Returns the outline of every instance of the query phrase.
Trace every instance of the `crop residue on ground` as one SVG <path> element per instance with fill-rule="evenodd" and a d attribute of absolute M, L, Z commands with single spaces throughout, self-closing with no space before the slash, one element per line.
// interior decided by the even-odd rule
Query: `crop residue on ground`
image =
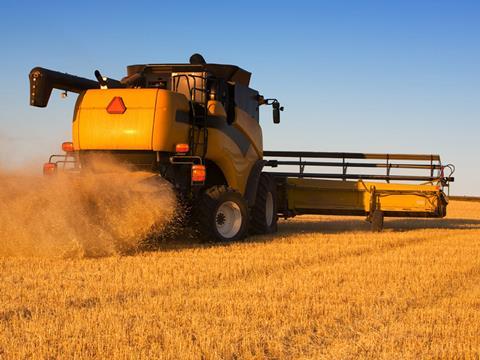
<path fill-rule="evenodd" d="M 168 243 L 163 245 L 168 251 L 143 252 L 132 256 L 111 256 L 94 259 L 71 259 L 0 257 L 0 358 L 11 359 L 41 358 L 236 359 L 362 359 L 477 358 L 480 353 L 480 203 L 451 202 L 446 219 L 386 219 L 384 233 L 370 233 L 368 223 L 359 217 L 308 216 L 280 222 L 278 234 L 252 237 L 245 242 L 215 245 L 184 242 L 173 250 Z"/>
<path fill-rule="evenodd" d="M 74 174 L 60 174 L 50 177 L 23 173 L 4 172 L 0 173 L 0 256 L 31 256 L 64 257 L 103 256 L 131 250 L 138 246 L 139 241 L 153 231 L 159 231 L 173 215 L 175 208 L 175 197 L 169 185 L 159 177 L 151 174 L 131 171 L 109 160 L 102 159 L 96 162 L 94 172 L 84 172 L 80 175 Z"/>

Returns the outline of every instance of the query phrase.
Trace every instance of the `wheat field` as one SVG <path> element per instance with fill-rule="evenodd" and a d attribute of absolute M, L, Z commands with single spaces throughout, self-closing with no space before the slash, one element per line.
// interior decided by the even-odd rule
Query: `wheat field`
<path fill-rule="evenodd" d="M 363 219 L 320 216 L 302 217 L 280 222 L 278 235 L 250 237 L 246 242 L 227 245 L 202 244 L 180 238 L 157 249 L 126 256 L 115 255 L 98 258 L 69 258 L 0 256 L 0 359 L 130 358 L 141 359 L 251 359 L 464 358 L 479 359 L 480 352 L 480 202 L 451 202 L 447 219 L 387 219 L 385 232 L 371 233 Z"/>

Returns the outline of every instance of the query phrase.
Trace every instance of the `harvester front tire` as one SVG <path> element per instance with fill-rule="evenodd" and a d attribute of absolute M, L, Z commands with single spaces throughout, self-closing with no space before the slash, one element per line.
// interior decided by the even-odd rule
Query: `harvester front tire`
<path fill-rule="evenodd" d="M 245 200 L 240 193 L 226 186 L 213 186 L 201 194 L 197 207 L 198 229 L 203 237 L 208 241 L 223 242 L 232 242 L 242 240 L 246 237 L 248 229 L 248 208 Z"/>
<path fill-rule="evenodd" d="M 252 234 L 266 234 L 275 233 L 277 230 L 278 215 L 277 214 L 277 201 L 276 184 L 272 176 L 262 172 L 259 179 L 255 204 L 251 211 L 251 217 L 250 228 Z"/>

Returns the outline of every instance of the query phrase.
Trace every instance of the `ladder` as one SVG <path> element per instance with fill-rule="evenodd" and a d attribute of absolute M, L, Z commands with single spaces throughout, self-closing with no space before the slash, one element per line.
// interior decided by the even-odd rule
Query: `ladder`
<path fill-rule="evenodd" d="M 190 88 L 190 96 L 191 126 L 189 132 L 189 144 L 191 155 L 196 156 L 200 156 L 202 159 L 205 158 L 207 152 L 208 136 L 207 122 L 208 120 L 208 93 L 204 87 L 197 87 L 196 81 L 198 77 L 206 83 L 206 78 L 202 76 L 188 75 L 194 79 L 193 87 Z M 201 102 L 196 101 L 196 96 L 197 92 L 203 93 L 203 101 Z"/>

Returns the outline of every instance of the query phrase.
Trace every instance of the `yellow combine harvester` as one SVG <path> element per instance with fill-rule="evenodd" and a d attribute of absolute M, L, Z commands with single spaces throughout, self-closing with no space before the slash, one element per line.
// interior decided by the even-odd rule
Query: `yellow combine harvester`
<path fill-rule="evenodd" d="M 30 72 L 30 102 L 32 106 L 45 107 L 54 88 L 79 94 L 73 117 L 73 141 L 62 144 L 65 155 L 52 155 L 44 167 L 44 174 L 53 174 L 70 163 L 76 172 L 92 169 L 93 159 L 99 154 L 106 154 L 137 169 L 168 180 L 176 190 L 180 200 L 191 209 L 191 216 L 201 233 L 218 241 L 234 241 L 244 238 L 248 233 L 259 234 L 276 232 L 278 215 L 286 218 L 302 214 L 364 215 L 376 231 L 382 228 L 384 216 L 444 217 L 446 213 L 447 198 L 442 189 L 452 181 L 453 166 L 443 166 L 438 155 L 417 155 L 264 151 L 259 116 L 259 105 L 272 105 L 274 123 L 279 123 L 282 108 L 276 99 L 266 99 L 249 86 L 251 73 L 233 65 L 209 64 L 198 54 L 194 54 L 186 64 L 149 64 L 127 66 L 127 76 L 120 81 L 104 77 L 95 70 L 96 81 L 37 67 Z M 427 175 L 391 174 L 396 170 L 428 171 Z M 306 172 L 305 167 L 321 169 L 338 168 L 339 172 Z M 360 173 L 347 172 L 351 168 L 362 169 Z M 446 168 L 452 170 L 448 177 L 443 174 Z M 377 169 L 386 169 L 386 174 L 378 174 Z M 298 171 L 288 171 L 292 166 L 299 167 Z M 366 173 L 366 169 L 373 169 L 375 173 Z"/>

